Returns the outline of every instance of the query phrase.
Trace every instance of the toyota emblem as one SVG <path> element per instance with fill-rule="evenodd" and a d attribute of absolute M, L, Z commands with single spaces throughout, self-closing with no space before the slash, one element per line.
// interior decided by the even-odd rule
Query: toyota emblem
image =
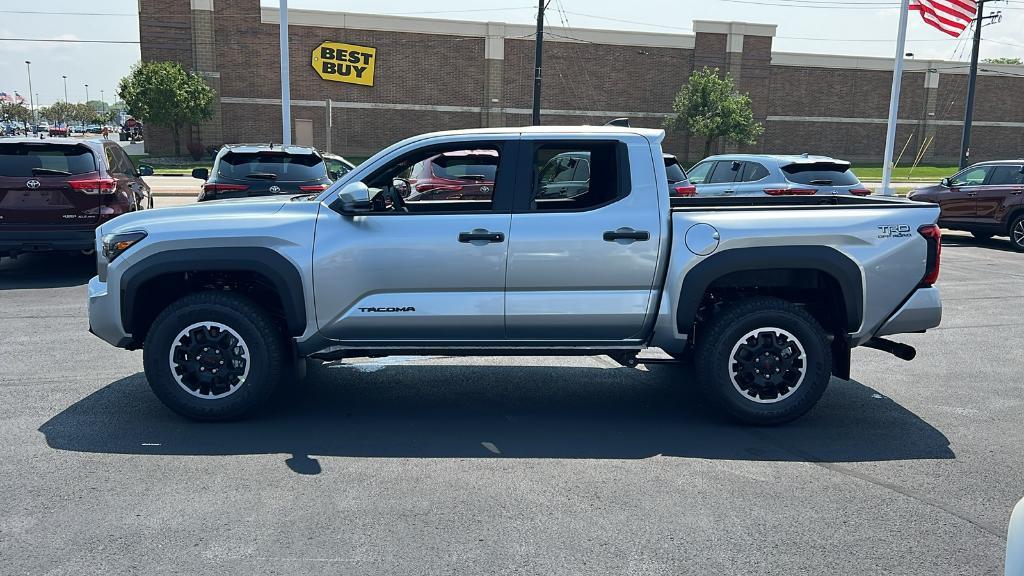
<path fill-rule="evenodd" d="M 41 185 L 41 183 L 37 180 L 33 179 L 26 182 L 26 184 L 27 188 L 32 189 L 38 189 Z"/>
<path fill-rule="evenodd" d="M 281 191 L 281 189 L 279 186 L 273 185 L 274 186 L 270 186 L 269 191 L 272 193 L 277 193 Z"/>
<path fill-rule="evenodd" d="M 491 190 L 492 189 L 488 186 L 485 185 L 480 187 L 480 192 L 485 194 L 490 192 Z"/>

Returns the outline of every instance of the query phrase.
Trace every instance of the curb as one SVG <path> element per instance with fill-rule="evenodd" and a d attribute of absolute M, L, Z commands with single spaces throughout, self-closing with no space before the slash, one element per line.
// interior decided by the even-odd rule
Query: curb
<path fill-rule="evenodd" d="M 151 194 L 154 198 L 163 197 L 187 197 L 198 198 L 198 192 L 193 193 L 187 192 L 151 192 Z"/>

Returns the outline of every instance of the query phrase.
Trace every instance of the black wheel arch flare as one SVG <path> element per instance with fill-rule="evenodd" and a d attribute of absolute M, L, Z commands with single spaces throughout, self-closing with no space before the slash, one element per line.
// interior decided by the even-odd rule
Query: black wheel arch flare
<path fill-rule="evenodd" d="M 786 269 L 819 271 L 829 275 L 836 281 L 842 292 L 841 297 L 845 305 L 846 316 L 845 327 L 851 333 L 858 330 L 863 321 L 863 287 L 862 274 L 858 265 L 840 251 L 828 246 L 767 246 L 730 249 L 710 255 L 697 264 L 685 275 L 677 308 L 677 327 L 682 334 L 690 333 L 699 307 L 707 290 L 716 280 L 735 272 L 750 272 Z"/>
<path fill-rule="evenodd" d="M 301 276 L 297 268 L 287 258 L 270 248 L 258 247 L 213 247 L 205 248 L 171 250 L 157 253 L 147 257 L 128 268 L 122 276 L 120 282 L 122 327 L 138 339 L 140 335 L 135 334 L 133 314 L 139 298 L 145 298 L 146 294 L 139 294 L 140 288 L 150 280 L 169 273 L 202 272 L 249 272 L 258 274 L 269 280 L 280 298 L 289 336 L 299 336 L 304 332 L 307 324 L 304 293 Z"/>

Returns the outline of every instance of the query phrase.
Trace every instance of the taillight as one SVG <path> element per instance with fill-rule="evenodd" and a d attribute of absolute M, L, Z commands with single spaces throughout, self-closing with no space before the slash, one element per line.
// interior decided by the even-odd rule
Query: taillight
<path fill-rule="evenodd" d="M 330 184 L 319 184 L 315 185 L 300 185 L 299 189 L 303 191 L 314 192 L 323 191 L 329 188 Z"/>
<path fill-rule="evenodd" d="M 850 194 L 857 196 L 867 196 L 872 194 L 872 191 L 870 189 L 862 188 L 849 189 Z"/>
<path fill-rule="evenodd" d="M 249 185 L 231 184 L 226 184 L 206 183 L 201 186 L 205 192 L 214 193 L 232 191 L 244 191 L 248 189 Z"/>
<path fill-rule="evenodd" d="M 696 186 L 692 185 L 673 185 L 673 191 L 675 196 L 684 197 L 692 197 L 697 196 L 697 190 Z"/>
<path fill-rule="evenodd" d="M 803 195 L 812 195 L 816 194 L 817 190 L 813 189 L 785 188 L 780 188 L 776 189 L 764 189 L 765 194 L 772 196 Z"/>
<path fill-rule="evenodd" d="M 940 270 L 941 244 L 941 230 L 936 224 L 928 224 L 920 227 L 918 231 L 925 239 L 927 243 L 927 254 L 925 274 L 921 282 L 921 286 L 931 286 L 937 281 Z"/>
<path fill-rule="evenodd" d="M 109 178 L 99 178 L 95 179 L 73 180 L 68 181 L 68 185 L 74 190 L 82 192 L 86 194 L 96 194 L 113 193 L 116 188 L 116 180 Z"/>

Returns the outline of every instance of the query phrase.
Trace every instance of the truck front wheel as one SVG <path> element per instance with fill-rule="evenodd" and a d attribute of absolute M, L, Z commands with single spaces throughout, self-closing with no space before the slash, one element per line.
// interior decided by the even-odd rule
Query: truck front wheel
<path fill-rule="evenodd" d="M 276 387 L 286 365 L 286 348 L 282 335 L 265 310 L 248 298 L 228 292 L 199 292 L 185 296 L 168 306 L 156 319 L 150 328 L 144 347 L 144 368 L 149 385 L 157 397 L 172 410 L 191 419 L 210 421 L 234 419 L 264 403 Z"/>
<path fill-rule="evenodd" d="M 778 298 L 758 297 L 737 302 L 718 313 L 698 335 L 696 358 L 697 375 L 710 398 L 735 418 L 751 424 L 770 425 L 785 423 L 803 415 L 820 399 L 830 381 L 832 361 L 828 335 L 814 317 L 798 306 Z"/>

